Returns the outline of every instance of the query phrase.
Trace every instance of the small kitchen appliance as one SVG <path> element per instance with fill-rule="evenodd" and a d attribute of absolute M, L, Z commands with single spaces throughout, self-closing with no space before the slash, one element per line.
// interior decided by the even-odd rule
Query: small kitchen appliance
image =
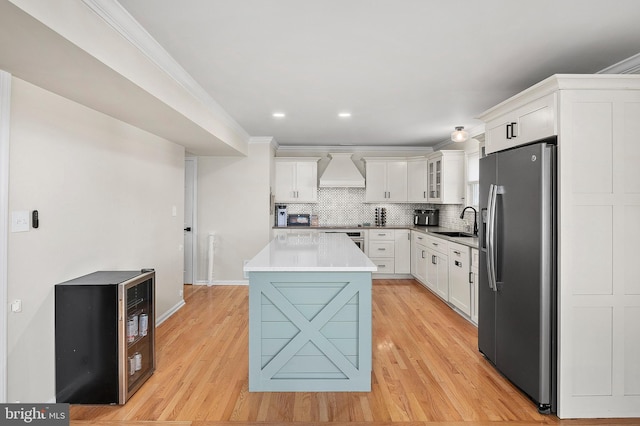
<path fill-rule="evenodd" d="M 276 226 L 279 227 L 286 227 L 287 225 L 288 214 L 287 213 L 287 206 L 285 205 L 276 205 Z"/>
<path fill-rule="evenodd" d="M 287 222 L 287 226 L 310 226 L 310 214 L 289 214 L 288 217 Z"/>
<path fill-rule="evenodd" d="M 431 209 L 429 210 L 414 210 L 414 225 L 419 226 L 438 226 L 439 222 L 439 209 Z"/>

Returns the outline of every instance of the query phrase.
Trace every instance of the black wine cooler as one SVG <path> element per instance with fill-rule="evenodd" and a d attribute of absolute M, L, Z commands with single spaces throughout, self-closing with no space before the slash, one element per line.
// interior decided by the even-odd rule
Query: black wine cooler
<path fill-rule="evenodd" d="M 56 398 L 57 402 L 77 404 L 124 404 L 144 383 L 155 371 L 155 272 L 151 268 L 138 271 L 100 271 L 55 285 L 55 334 Z"/>

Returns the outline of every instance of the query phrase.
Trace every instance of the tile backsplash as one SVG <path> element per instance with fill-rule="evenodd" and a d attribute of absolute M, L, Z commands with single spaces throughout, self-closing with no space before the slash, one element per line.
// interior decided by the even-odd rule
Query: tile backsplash
<path fill-rule="evenodd" d="M 365 203 L 365 188 L 318 188 L 318 203 L 287 203 L 288 213 L 294 213 L 318 215 L 318 222 L 320 226 L 354 226 L 366 223 L 374 225 L 375 219 L 375 208 L 380 207 L 385 207 L 387 212 L 387 226 L 407 226 L 412 224 L 414 209 L 439 209 L 439 226 L 467 232 L 466 226 L 473 226 L 473 212 L 467 211 L 464 221 L 459 218 L 463 205 L 438 205 L 419 203 L 398 204 L 394 203 Z"/>

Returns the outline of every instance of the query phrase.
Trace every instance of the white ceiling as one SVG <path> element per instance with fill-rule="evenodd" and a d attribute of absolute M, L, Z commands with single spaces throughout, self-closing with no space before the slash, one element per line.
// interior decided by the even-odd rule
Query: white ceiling
<path fill-rule="evenodd" d="M 99 7 L 122 4 L 209 95 L 212 99 L 230 114 L 252 136 L 274 136 L 280 145 L 432 146 L 446 140 L 454 126 L 476 127 L 481 123 L 473 118 L 481 112 L 554 73 L 594 73 L 640 52 L 640 0 L 237 0 L 81 0 Z M 86 75 L 108 75 L 105 81 L 113 83 L 111 68 L 97 65 L 94 57 L 83 61 L 96 66 L 79 66 L 80 50 L 3 0 L 0 21 L 0 68 L 98 109 L 104 104 L 105 94 L 95 93 L 95 85 L 77 84 Z M 146 95 L 145 101 L 126 95 L 131 82 L 123 78 L 116 81 L 121 102 L 110 101 L 107 113 L 179 141 L 192 148 L 212 143 L 198 125 L 185 125 L 183 116 L 167 107 L 151 109 L 153 95 Z M 350 119 L 339 119 L 336 115 L 344 110 L 353 113 Z M 286 118 L 277 120 L 270 115 L 277 111 L 286 112 Z M 145 117 L 133 114 L 129 110 L 147 111 Z"/>
<path fill-rule="evenodd" d="M 234 0 L 119 0 L 122 5 L 251 136 L 274 136 L 280 145 L 393 145 L 404 146 L 431 145 L 444 141 L 457 124 L 471 129 L 481 123 L 473 118 L 484 110 L 555 73 L 594 73 L 640 52 L 640 0 Z M 288 114 L 278 121 L 270 115 L 278 110 Z M 337 119 L 340 111 L 352 112 L 351 119 Z"/>

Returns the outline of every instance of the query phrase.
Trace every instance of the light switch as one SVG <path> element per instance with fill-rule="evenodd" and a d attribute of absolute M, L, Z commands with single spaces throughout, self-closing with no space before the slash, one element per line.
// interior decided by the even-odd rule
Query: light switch
<path fill-rule="evenodd" d="M 11 312 L 16 313 L 22 312 L 22 301 L 18 299 L 19 300 L 14 300 L 11 304 Z"/>
<path fill-rule="evenodd" d="M 29 211 L 13 211 L 11 215 L 11 232 L 25 232 L 29 231 Z"/>

